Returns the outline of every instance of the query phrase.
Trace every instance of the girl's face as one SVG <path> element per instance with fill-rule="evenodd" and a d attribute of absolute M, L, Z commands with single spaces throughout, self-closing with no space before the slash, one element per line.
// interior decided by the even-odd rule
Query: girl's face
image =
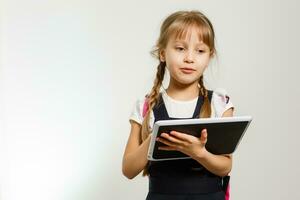
<path fill-rule="evenodd" d="M 178 84 L 189 85 L 199 81 L 199 79 L 208 65 L 211 57 L 210 48 L 203 42 L 199 40 L 198 32 L 196 28 L 192 27 L 188 30 L 185 39 L 178 39 L 173 36 L 170 38 L 165 49 L 160 52 L 160 59 L 162 62 L 166 62 L 166 66 L 169 71 L 170 75 L 171 81 L 175 81 Z"/>

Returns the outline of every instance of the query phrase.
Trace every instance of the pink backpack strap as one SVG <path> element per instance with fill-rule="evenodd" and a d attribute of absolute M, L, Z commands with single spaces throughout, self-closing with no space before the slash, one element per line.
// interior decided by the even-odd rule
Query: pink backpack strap
<path fill-rule="evenodd" d="M 230 185 L 228 182 L 228 184 L 225 195 L 225 200 L 229 200 L 230 196 Z"/>
<path fill-rule="evenodd" d="M 149 104 L 148 95 L 144 96 L 146 97 L 143 105 L 143 110 L 142 115 L 144 118 L 146 114 L 149 109 Z"/>
<path fill-rule="evenodd" d="M 225 191 L 225 200 L 229 200 L 230 196 L 230 176 L 228 175 L 224 177 L 223 178 L 222 182 L 223 188 L 224 193 Z"/>

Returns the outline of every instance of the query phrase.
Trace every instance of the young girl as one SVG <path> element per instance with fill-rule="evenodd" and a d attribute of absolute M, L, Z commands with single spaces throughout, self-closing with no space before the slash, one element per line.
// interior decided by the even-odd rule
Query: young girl
<path fill-rule="evenodd" d="M 212 91 L 206 89 L 203 83 L 203 73 L 216 53 L 214 42 L 214 29 L 208 18 L 199 11 L 178 11 L 167 17 L 161 26 L 160 35 L 153 53 L 159 61 L 153 87 L 149 94 L 138 100 L 130 117 L 131 130 L 127 145 L 124 153 L 122 171 L 127 178 L 132 179 L 141 172 L 149 177 L 149 192 L 146 200 L 181 200 L 185 199 L 210 200 L 225 200 L 224 183 L 224 178 L 232 169 L 232 155 L 214 155 L 206 150 L 205 145 L 210 136 L 206 129 L 200 130 L 201 134 L 199 138 L 179 132 L 171 131 L 170 134 L 163 133 L 158 141 L 167 145 L 160 150 L 171 151 L 179 151 L 191 157 L 191 159 L 164 161 L 147 161 L 147 155 L 153 124 L 159 120 L 219 117 L 233 116 L 233 106 L 224 89 L 219 89 Z M 170 81 L 167 89 L 161 89 L 166 68 L 170 73 Z"/>

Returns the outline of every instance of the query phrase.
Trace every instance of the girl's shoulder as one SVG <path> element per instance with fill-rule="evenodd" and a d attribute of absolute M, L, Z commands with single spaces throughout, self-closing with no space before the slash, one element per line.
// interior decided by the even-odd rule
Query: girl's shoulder
<path fill-rule="evenodd" d="M 229 95 L 226 89 L 222 88 L 218 87 L 220 88 L 217 88 L 213 90 L 212 91 L 212 98 L 215 100 L 220 100 L 225 103 L 229 101 L 230 99 Z"/>
<path fill-rule="evenodd" d="M 140 124 L 142 124 L 145 114 L 148 108 L 147 99 L 147 94 L 142 97 L 140 97 L 134 102 L 129 119 L 130 120 L 132 120 Z M 153 114 L 151 110 L 150 117 L 151 120 L 153 118 Z"/>
<path fill-rule="evenodd" d="M 217 88 L 213 90 L 211 103 L 212 111 L 212 117 L 222 117 L 223 113 L 230 108 L 234 108 L 234 107 L 229 94 L 228 94 L 226 89 L 222 88 Z"/>
<path fill-rule="evenodd" d="M 143 97 L 141 97 L 137 98 L 133 105 L 129 119 L 130 120 L 132 120 L 140 124 L 142 124 L 143 118 L 142 113 L 143 105 L 146 100 L 147 97 L 145 96 Z"/>

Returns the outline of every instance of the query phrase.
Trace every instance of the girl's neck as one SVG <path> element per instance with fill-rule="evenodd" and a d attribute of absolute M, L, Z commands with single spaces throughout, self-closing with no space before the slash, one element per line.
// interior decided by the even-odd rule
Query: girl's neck
<path fill-rule="evenodd" d="M 199 96 L 199 91 L 198 82 L 195 82 L 189 85 L 176 84 L 171 82 L 170 83 L 167 89 L 166 90 L 167 95 L 171 97 L 173 99 L 180 101 L 189 101 L 194 99 Z"/>

